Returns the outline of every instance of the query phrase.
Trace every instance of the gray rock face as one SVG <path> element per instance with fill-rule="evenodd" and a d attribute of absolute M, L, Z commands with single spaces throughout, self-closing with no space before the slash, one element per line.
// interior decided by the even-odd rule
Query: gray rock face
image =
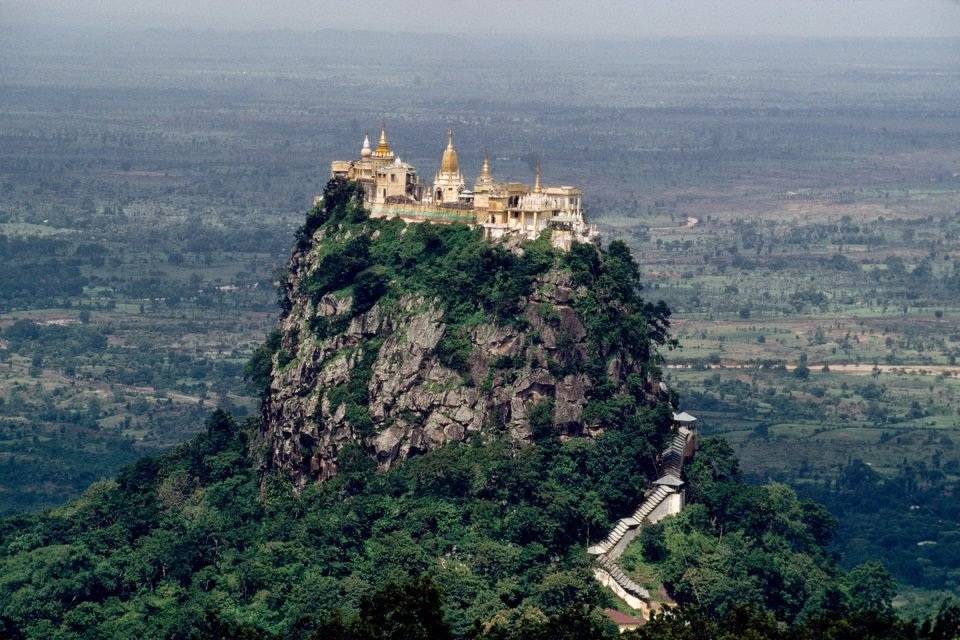
<path fill-rule="evenodd" d="M 520 442 L 531 438 L 529 412 L 544 400 L 553 401 L 553 428 L 562 436 L 595 434 L 596 428 L 583 424 L 582 416 L 592 384 L 588 376 L 562 364 L 582 362 L 588 354 L 588 335 L 573 306 L 578 294 L 565 274 L 552 270 L 542 277 L 521 310 L 526 327 L 490 323 L 473 326 L 468 333 L 471 349 L 468 365 L 459 372 L 441 363 L 437 349 L 448 328 L 439 302 L 412 295 L 375 306 L 352 319 L 341 332 L 321 338 L 311 328 L 311 320 L 348 317 L 352 300 L 328 295 L 314 303 L 307 297 L 292 295 L 293 305 L 281 322 L 282 347 L 289 361 L 283 365 L 275 355 L 271 386 L 264 404 L 264 436 L 268 443 L 268 466 L 287 472 L 298 487 L 336 474 L 338 451 L 355 442 L 384 470 L 407 457 L 482 433 L 504 434 Z M 358 420 L 358 409 L 343 401 L 342 389 L 347 385 L 365 384 L 367 401 Z M 616 355 L 608 367 L 613 382 L 623 385 L 627 374 L 640 369 Z M 305 256 L 295 256 L 287 285 L 292 293 L 311 266 Z M 651 380 L 651 400 L 659 387 Z"/>

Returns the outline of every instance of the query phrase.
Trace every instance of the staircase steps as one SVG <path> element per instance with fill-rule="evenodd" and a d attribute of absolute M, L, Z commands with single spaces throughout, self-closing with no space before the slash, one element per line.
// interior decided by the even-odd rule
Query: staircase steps
<path fill-rule="evenodd" d="M 643 522 L 673 490 L 660 485 L 649 495 L 631 517 L 624 518 L 619 521 L 604 540 L 588 549 L 588 553 L 595 555 L 607 554 L 623 537 L 630 529 L 641 526 Z"/>
<path fill-rule="evenodd" d="M 660 485 L 654 492 L 650 494 L 633 515 L 633 519 L 642 522 L 663 500 L 666 496 L 672 492 L 669 488 Z"/>
<path fill-rule="evenodd" d="M 605 554 L 621 540 L 627 531 L 639 525 L 639 521 L 633 517 L 629 517 L 620 519 L 605 539 L 596 545 L 589 547 L 588 552 L 595 555 Z"/>
<path fill-rule="evenodd" d="M 666 448 L 661 454 L 661 474 L 671 473 L 678 476 L 680 475 L 682 469 L 683 459 L 683 454 L 685 450 L 688 436 L 686 434 L 677 432 L 673 437 Z"/>
<path fill-rule="evenodd" d="M 600 567 L 610 575 L 618 585 L 628 593 L 642 599 L 647 600 L 651 597 L 649 591 L 639 585 L 623 572 L 616 564 L 605 557 L 601 557 L 598 563 Z"/>
<path fill-rule="evenodd" d="M 604 540 L 588 548 L 588 553 L 597 556 L 597 566 L 604 570 L 624 591 L 648 603 L 652 600 L 648 590 L 640 586 L 624 573 L 616 563 L 616 559 L 608 555 L 631 529 L 643 526 L 650 514 L 670 495 L 676 490 L 668 486 L 657 486 L 654 490 L 647 494 L 637 510 L 629 517 L 619 520 Z M 676 432 L 661 454 L 660 470 L 662 475 L 670 474 L 681 477 L 685 451 L 689 435 L 685 432 Z"/>

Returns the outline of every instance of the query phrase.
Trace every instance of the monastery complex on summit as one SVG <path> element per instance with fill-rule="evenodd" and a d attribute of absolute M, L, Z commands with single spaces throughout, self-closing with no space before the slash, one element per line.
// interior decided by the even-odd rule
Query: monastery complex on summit
<path fill-rule="evenodd" d="M 359 159 L 350 161 L 332 161 L 331 177 L 341 177 L 358 182 L 364 190 L 365 203 L 373 217 L 399 217 L 409 222 L 466 223 L 483 227 L 486 238 L 497 239 L 513 235 L 532 240 L 549 228 L 551 235 L 551 244 L 567 251 L 574 242 L 597 242 L 597 229 L 584 221 L 582 206 L 582 190 L 572 186 L 542 186 L 539 162 L 533 187 L 519 182 L 500 182 L 493 179 L 489 158 L 485 158 L 472 190 L 467 189 L 454 144 L 452 131 L 448 131 L 447 142 L 431 187 L 421 181 L 414 166 L 401 160 L 394 152 L 388 142 L 385 129 L 381 128 L 378 144 L 372 149 L 368 136 L 363 139 Z"/>

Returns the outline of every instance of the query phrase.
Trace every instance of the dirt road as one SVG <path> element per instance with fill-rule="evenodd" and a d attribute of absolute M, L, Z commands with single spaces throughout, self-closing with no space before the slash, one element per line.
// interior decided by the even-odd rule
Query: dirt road
<path fill-rule="evenodd" d="M 831 373 L 848 373 L 854 375 L 868 375 L 874 373 L 875 369 L 883 373 L 918 375 L 960 375 L 960 365 L 891 365 L 883 364 L 877 365 L 862 363 L 858 364 L 827 364 Z M 710 366 L 711 369 L 735 369 L 746 370 L 759 368 L 758 364 L 749 364 L 729 362 Z M 823 363 L 809 363 L 808 366 L 812 373 L 822 371 Z M 692 369 L 694 365 L 678 364 L 672 364 L 665 367 L 669 369 Z M 787 364 L 784 369 L 791 371 L 795 369 L 796 365 Z"/>

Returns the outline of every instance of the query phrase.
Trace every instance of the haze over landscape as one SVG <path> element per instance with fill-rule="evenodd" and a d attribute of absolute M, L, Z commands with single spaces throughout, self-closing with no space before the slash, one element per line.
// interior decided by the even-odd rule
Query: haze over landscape
<path fill-rule="evenodd" d="M 288 0 L 268 3 L 215 0 L 195 2 L 188 0 L 123 2 L 119 0 L 6 0 L 0 7 L 6 22 L 13 24 L 36 24 L 109 28 L 172 28 L 234 30 L 290 29 L 305 31 L 329 28 L 366 31 L 443 33 L 481 35 L 516 35 L 590 38 L 735 37 L 775 36 L 817 38 L 907 37 L 960 37 L 960 4 L 952 0 L 833 0 L 821 2 L 808 0 L 672 0 L 620 0 L 603 2 L 601 12 L 592 4 L 570 0 L 464 0 L 456 2 L 433 0 L 417 3 L 415 11 L 405 3 L 374 0 L 358 4 L 339 1 Z"/>
<path fill-rule="evenodd" d="M 610 638 L 624 630 L 643 640 L 713 638 L 946 640 L 960 635 L 960 163 L 960 2 L 750 0 L 441 2 L 0 0 L 0 638 Z"/>

